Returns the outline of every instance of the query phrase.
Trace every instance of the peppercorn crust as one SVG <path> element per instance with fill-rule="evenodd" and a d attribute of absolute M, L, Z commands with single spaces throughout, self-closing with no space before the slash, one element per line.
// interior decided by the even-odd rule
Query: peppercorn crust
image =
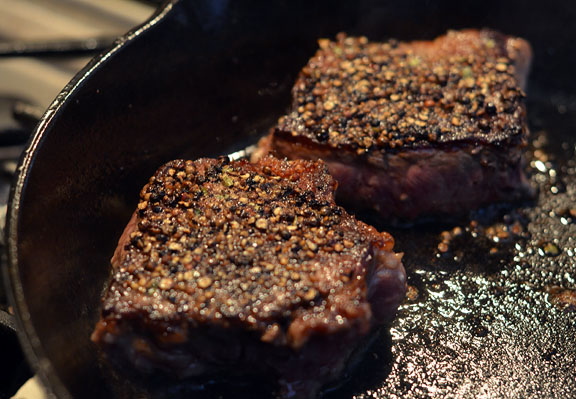
<path fill-rule="evenodd" d="M 224 158 L 193 161 L 175 160 L 161 167 L 142 190 L 138 207 L 112 260 L 114 268 L 112 282 L 104 301 L 102 317 L 93 335 L 93 340 L 102 342 L 107 333 L 116 334 L 119 325 L 142 317 L 164 341 L 185 342 L 186 330 L 206 326 L 254 332 L 260 341 L 297 348 L 302 347 L 312 335 L 350 331 L 359 336 L 365 335 L 376 323 L 367 296 L 367 283 L 374 258 L 391 252 L 394 243 L 392 237 L 356 220 L 333 202 L 336 183 L 327 173 L 323 161 L 281 161 L 269 156 L 254 165 L 245 160 L 231 161 Z M 399 261 L 394 259 L 395 274 L 401 275 L 398 293 L 392 300 L 396 307 L 404 292 L 404 271 Z"/>
<path fill-rule="evenodd" d="M 302 140 L 336 149 L 355 151 L 359 154 L 396 151 L 415 148 L 432 148 L 456 143 L 525 144 L 528 131 L 526 121 L 523 88 L 531 55 L 530 46 L 523 39 L 511 38 L 490 30 L 449 31 L 433 41 L 401 42 L 394 40 L 381 43 L 368 41 L 366 37 L 350 37 L 339 33 L 335 42 L 325 39 L 319 40 L 320 49 L 302 70 L 293 89 L 293 101 L 291 113 L 279 119 L 274 135 L 285 140 Z"/>

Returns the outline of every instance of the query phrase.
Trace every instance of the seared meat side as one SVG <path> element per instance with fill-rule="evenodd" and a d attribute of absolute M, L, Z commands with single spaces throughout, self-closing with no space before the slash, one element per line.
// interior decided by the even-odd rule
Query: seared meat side
<path fill-rule="evenodd" d="M 313 398 L 323 385 L 339 377 L 352 354 L 381 325 L 392 318 L 405 293 L 406 276 L 399 255 L 392 252 L 393 238 L 355 219 L 334 203 L 335 182 L 328 174 L 322 161 L 280 161 L 270 156 L 254 164 L 243 160 L 230 162 L 227 158 L 192 161 L 176 160 L 161 167 L 142 190 L 138 207 L 121 238 L 112 260 L 113 274 L 110 286 L 103 300 L 102 314 L 92 337 L 112 362 L 129 366 L 144 374 L 163 372 L 183 378 L 200 376 L 249 374 L 266 375 L 279 381 L 284 397 Z"/>
<path fill-rule="evenodd" d="M 470 210 L 492 202 L 517 200 L 529 197 L 533 192 L 524 174 L 522 149 L 526 146 L 528 133 L 523 91 L 532 53 L 527 42 L 488 30 L 450 31 L 433 41 L 374 43 L 363 37 L 348 37 L 340 33 L 336 41 L 320 40 L 320 49 L 302 70 L 293 89 L 293 104 L 290 112 L 281 118 L 271 135 L 262 140 L 254 159 L 268 152 L 291 159 L 324 159 L 330 172 L 338 182 L 337 199 L 352 207 L 373 209 L 389 220 L 410 220 L 426 216 L 463 215 Z"/>

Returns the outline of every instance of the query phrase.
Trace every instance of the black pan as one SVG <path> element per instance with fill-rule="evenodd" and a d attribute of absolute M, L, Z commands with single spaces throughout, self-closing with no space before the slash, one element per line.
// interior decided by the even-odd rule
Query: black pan
<path fill-rule="evenodd" d="M 576 397 L 576 319 L 571 289 L 576 289 L 574 259 L 576 226 L 567 210 L 576 206 L 576 167 L 574 157 L 576 122 L 576 62 L 575 58 L 576 8 L 569 1 L 553 0 L 531 4 L 518 0 L 505 2 L 490 0 L 468 4 L 462 1 L 267 1 L 185 0 L 167 2 L 148 23 L 124 36 L 110 51 L 94 59 L 59 95 L 39 124 L 20 165 L 9 208 L 7 232 L 9 262 L 4 271 L 12 304 L 18 314 L 21 341 L 28 358 L 57 398 L 136 397 L 101 368 L 89 336 L 98 315 L 100 293 L 109 273 L 109 260 L 119 236 L 136 204 L 138 191 L 160 164 L 176 157 L 194 158 L 231 153 L 255 142 L 287 107 L 293 78 L 315 50 L 317 37 L 332 37 L 339 31 L 367 35 L 372 39 L 395 37 L 402 39 L 431 38 L 451 28 L 487 26 L 529 39 L 534 49 L 534 64 L 529 84 L 529 116 L 538 151 L 532 163 L 532 181 L 541 189 L 537 202 L 514 209 L 498 208 L 491 212 L 503 220 L 518 219 L 525 231 L 514 239 L 496 243 L 481 232 L 464 233 L 446 254 L 438 253 L 439 233 L 450 226 L 431 225 L 395 231 L 399 250 L 404 251 L 412 293 L 388 331 L 380 337 L 357 372 L 343 378 L 343 386 L 327 394 L 331 398 L 371 397 L 442 398 L 446 397 L 535 398 Z M 490 224 L 490 212 L 482 211 L 475 215 Z M 141 394 L 137 396 L 171 397 L 172 393 Z M 218 397 L 220 391 L 209 388 L 204 396 Z M 222 397 L 256 396 L 237 392 Z"/>

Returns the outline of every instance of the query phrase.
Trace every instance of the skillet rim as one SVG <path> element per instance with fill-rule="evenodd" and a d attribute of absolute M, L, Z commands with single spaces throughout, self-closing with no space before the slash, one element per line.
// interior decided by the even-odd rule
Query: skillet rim
<path fill-rule="evenodd" d="M 74 100 L 74 95 L 95 72 L 107 64 L 109 59 L 167 17 L 180 0 L 165 0 L 163 4 L 157 8 L 147 20 L 116 39 L 112 47 L 91 59 L 70 81 L 60 92 L 46 110 L 36 127 L 20 158 L 11 187 L 7 208 L 6 225 L 3 233 L 6 246 L 3 252 L 2 275 L 9 303 L 14 310 L 18 337 L 27 361 L 40 378 L 48 398 L 56 398 L 67 399 L 72 397 L 58 375 L 45 353 L 44 347 L 31 320 L 30 314 L 19 273 L 18 252 L 19 209 L 28 180 L 29 171 L 33 166 L 37 151 L 41 148 L 44 137 L 49 133 L 51 122 L 56 119 L 67 105 Z"/>
<path fill-rule="evenodd" d="M 49 139 L 53 136 L 46 136 L 46 133 L 50 133 L 48 132 L 44 132 L 44 134 L 42 138 L 39 142 L 39 150 L 42 150 L 42 147 L 45 147 L 45 143 L 41 141 L 45 138 Z M 54 120 L 52 120 L 47 122 L 47 126 L 46 130 L 49 130 L 52 125 L 53 127 Z M 56 112 L 55 116 L 55 120 L 56 119 L 63 116 L 63 114 Z M 71 104 L 64 99 L 63 100 L 64 104 L 62 104 L 62 106 L 69 105 Z M 25 188 L 22 188 L 23 193 L 26 193 L 28 188 L 24 187 Z M 23 182 L 29 180 L 27 176 L 23 178 Z M 77 90 L 75 95 L 72 95 L 73 98 L 77 97 L 78 91 L 79 90 Z M 33 169 L 27 169 L 29 170 L 25 173 L 29 173 L 33 171 Z M 94 72 L 95 72 L 99 69 L 97 68 L 96 67 Z M 48 348 L 48 345 L 44 345 L 45 348 Z M 141 41 L 137 43 L 141 43 L 143 41 Z M 79 87 L 80 90 L 83 87 Z M 34 167 L 31 164 L 30 167 Z M 55 109 L 58 110 L 57 106 Z M 74 80 L 70 83 L 72 84 Z M 40 154 L 42 153 L 38 153 L 36 154 Z M 19 216 L 22 217 L 22 215 Z"/>

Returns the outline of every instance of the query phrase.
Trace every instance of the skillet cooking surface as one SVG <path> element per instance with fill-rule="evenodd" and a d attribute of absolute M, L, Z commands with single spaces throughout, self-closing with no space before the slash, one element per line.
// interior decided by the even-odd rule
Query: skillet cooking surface
<path fill-rule="evenodd" d="M 366 34 L 372 39 L 395 37 L 403 39 L 434 37 L 449 28 L 489 26 L 527 38 L 534 45 L 535 57 L 529 88 L 528 112 L 535 146 L 530 150 L 532 182 L 540 188 L 539 201 L 512 209 L 503 208 L 480 212 L 473 217 L 488 226 L 502 221 L 518 229 L 512 240 L 502 236 L 495 243 L 490 229 L 475 227 L 455 238 L 446 253 L 439 253 L 440 233 L 455 226 L 427 226 L 392 230 L 409 274 L 410 294 L 389 330 L 381 335 L 355 373 L 344 378 L 340 388 L 327 393 L 328 398 L 446 397 L 545 398 L 574 396 L 576 391 L 576 320 L 574 309 L 574 262 L 576 224 L 568 210 L 576 208 L 576 163 L 574 159 L 576 119 L 576 83 L 572 77 L 576 66 L 570 42 L 574 36 L 573 11 L 561 1 L 542 4 L 540 9 L 530 9 L 521 2 L 486 2 L 472 10 L 460 2 L 440 1 L 422 8 L 419 2 L 315 2 L 312 6 L 300 1 L 251 2 L 173 1 L 146 26 L 128 35 L 110 54 L 93 61 L 62 93 L 41 122 L 25 156 L 11 200 L 8 229 L 9 267 L 5 269 L 13 304 L 18 312 L 22 342 L 28 357 L 59 397 L 98 398 L 175 397 L 175 390 L 190 396 L 191 386 L 135 395 L 133 384 L 123 384 L 100 369 L 89 335 L 98 316 L 100 294 L 109 273 L 109 258 L 137 200 L 138 191 L 157 167 L 171 158 L 213 156 L 240 149 L 256 140 L 288 106 L 290 86 L 297 72 L 316 48 L 315 39 L 341 31 Z M 270 397 L 266 387 L 209 387 L 204 391 L 193 391 L 193 397 Z M 378 227 L 391 230 L 366 215 Z"/>
<path fill-rule="evenodd" d="M 405 262 L 409 275 L 409 284 L 418 289 L 417 297 L 405 302 L 391 328 L 393 365 L 385 381 L 370 388 L 361 397 L 416 397 L 492 397 L 513 398 L 536 397 L 573 397 L 576 393 L 576 316 L 576 291 L 566 291 L 560 287 L 575 287 L 574 261 L 576 221 L 566 215 L 566 209 L 574 208 L 576 201 L 576 164 L 574 157 L 576 120 L 575 115 L 565 111 L 566 104 L 551 104 L 533 96 L 528 105 L 534 141 L 551 160 L 544 165 L 532 152 L 532 183 L 541 189 L 537 204 L 513 210 L 493 210 L 495 218 L 480 211 L 476 216 L 491 222 L 506 220 L 511 216 L 526 228 L 514 239 L 497 243 L 480 233 L 475 237 L 466 232 L 451 245 L 451 250 L 438 257 L 437 245 L 442 241 L 437 230 L 411 229 L 407 231 L 394 231 L 398 249 L 406 253 Z M 567 296 L 559 300 L 561 293 Z"/>
<path fill-rule="evenodd" d="M 572 132 L 576 129 L 576 117 L 566 110 L 576 108 L 576 104 L 542 102 L 533 97 L 529 104 L 534 141 L 528 153 L 533 186 L 540 188 L 537 202 L 516 206 L 495 206 L 475 212 L 470 217 L 480 224 L 475 228 L 468 224 L 426 224 L 406 229 L 387 226 L 371 215 L 358 215 L 365 221 L 391 232 L 396 239 L 396 251 L 405 252 L 404 263 L 408 273 L 409 294 L 390 329 L 382 332 L 358 367 L 343 379 L 341 385 L 326 392 L 326 399 L 365 398 L 478 397 L 518 398 L 533 397 L 572 397 L 576 391 L 575 375 L 576 359 L 576 290 L 566 289 L 575 285 L 574 256 L 576 249 L 576 163 L 574 156 L 576 145 Z M 269 388 L 261 381 L 243 385 L 235 381 L 227 385 L 210 383 L 203 385 L 173 383 L 168 391 L 163 383 L 150 394 L 144 389 L 138 394 L 155 398 L 188 397 L 205 398 L 270 397 Z M 441 232 L 462 228 L 462 233 L 452 240 L 448 251 L 440 252 Z M 518 230 L 506 237 L 489 234 L 491 226 L 515 226 Z M 119 396 L 127 395 L 135 387 L 117 384 Z"/>

